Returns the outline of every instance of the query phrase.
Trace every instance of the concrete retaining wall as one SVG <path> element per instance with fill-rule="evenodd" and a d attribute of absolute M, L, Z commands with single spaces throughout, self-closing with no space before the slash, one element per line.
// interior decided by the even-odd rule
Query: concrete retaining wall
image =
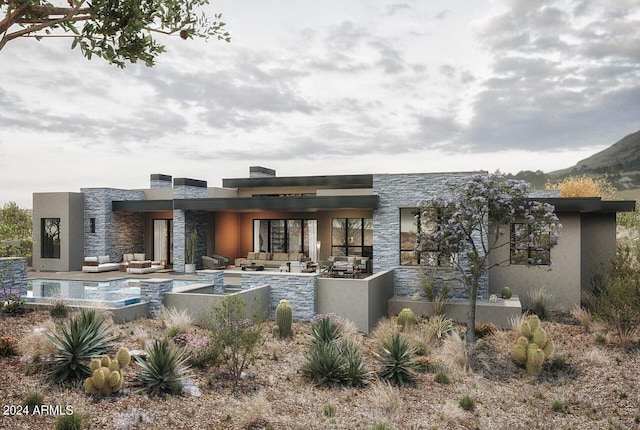
<path fill-rule="evenodd" d="M 481 324 L 489 322 L 498 327 L 505 328 L 510 328 L 509 317 L 519 317 L 522 313 L 522 307 L 518 296 L 514 296 L 508 300 L 498 299 L 497 303 L 491 303 L 487 301 L 478 301 L 476 308 L 476 324 Z M 422 300 L 413 301 L 411 298 L 395 296 L 389 302 L 389 315 L 397 316 L 400 311 L 404 308 L 410 308 L 416 316 L 421 317 L 431 316 L 433 313 L 433 303 Z M 444 312 L 447 317 L 452 319 L 457 322 L 464 324 L 467 322 L 467 314 L 469 306 L 468 300 L 454 300 L 444 308 Z"/>

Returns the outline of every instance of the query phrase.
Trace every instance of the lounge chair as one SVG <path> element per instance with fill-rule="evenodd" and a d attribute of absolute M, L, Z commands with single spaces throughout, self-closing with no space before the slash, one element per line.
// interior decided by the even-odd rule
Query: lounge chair
<path fill-rule="evenodd" d="M 229 264 L 230 260 L 228 258 L 218 255 L 213 254 L 211 257 L 207 256 L 202 256 L 203 269 L 216 270 L 227 268 Z"/>

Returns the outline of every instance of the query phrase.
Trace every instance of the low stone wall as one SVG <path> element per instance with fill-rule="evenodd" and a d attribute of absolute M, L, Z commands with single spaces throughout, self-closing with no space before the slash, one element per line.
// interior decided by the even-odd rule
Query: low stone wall
<path fill-rule="evenodd" d="M 27 259 L 22 257 L 4 257 L 0 259 L 0 299 L 5 300 L 4 294 L 8 295 L 19 296 L 27 295 Z"/>
<path fill-rule="evenodd" d="M 173 288 L 172 281 L 171 279 L 140 279 L 140 288 L 141 302 L 149 302 L 149 313 L 152 317 L 158 315 L 164 302 L 166 294 L 171 292 Z"/>
<path fill-rule="evenodd" d="M 519 317 L 522 313 L 522 307 L 518 296 L 513 296 L 510 300 L 498 299 L 497 303 L 491 303 L 487 301 L 478 301 L 476 307 L 476 324 L 481 324 L 489 322 L 500 328 L 510 328 L 509 317 Z M 433 303 L 425 300 L 412 300 L 411 298 L 394 296 L 389 302 L 389 315 L 396 316 L 404 308 L 410 308 L 416 316 L 421 317 L 429 316 L 433 314 Z M 454 300 L 445 306 L 444 311 L 445 315 L 457 322 L 464 324 L 467 322 L 467 313 L 469 306 L 469 300 Z"/>
<path fill-rule="evenodd" d="M 265 285 L 270 286 L 270 294 L 269 315 L 274 317 L 276 307 L 281 299 L 285 299 L 289 301 L 292 307 L 294 320 L 307 321 L 312 319 L 317 312 L 316 304 L 317 298 L 317 287 L 319 275 L 315 273 L 288 273 L 261 271 L 238 271 L 241 275 L 241 285 L 243 290 Z"/>

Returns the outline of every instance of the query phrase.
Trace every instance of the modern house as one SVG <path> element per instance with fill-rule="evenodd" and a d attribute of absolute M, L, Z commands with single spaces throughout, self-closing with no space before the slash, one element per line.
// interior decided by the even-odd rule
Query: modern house
<path fill-rule="evenodd" d="M 302 253 L 312 261 L 322 263 L 334 256 L 357 256 L 367 263 L 363 270 L 374 275 L 385 270 L 393 271 L 394 295 L 410 296 L 419 290 L 420 266 L 414 250 L 417 228 L 416 209 L 426 198 L 442 193 L 442 183 L 452 177 L 465 177 L 479 172 L 278 177 L 273 169 L 253 166 L 248 178 L 224 179 L 221 187 L 208 187 L 207 181 L 156 174 L 150 176 L 150 188 L 133 190 L 106 188 L 86 188 L 77 193 L 34 193 L 33 198 L 34 242 L 33 265 L 44 270 L 67 271 L 80 270 L 85 256 L 109 255 L 112 262 L 120 262 L 126 253 L 143 253 L 153 260 L 164 260 L 178 273 L 185 269 L 185 240 L 192 231 L 197 230 L 196 256 L 222 255 L 232 260 L 247 257 L 249 252 L 275 253 Z M 502 249 L 512 264 L 494 269 L 481 285 L 480 297 L 486 299 L 507 285 L 523 299 L 529 289 L 544 286 L 554 294 L 558 304 L 568 308 L 580 302 L 580 290 L 589 288 L 591 275 L 615 253 L 616 212 L 634 210 L 634 201 L 611 202 L 593 198 L 546 198 L 542 199 L 553 203 L 564 227 L 557 246 L 551 249 L 549 266 L 533 268 L 514 254 L 528 251 L 516 244 Z M 434 258 L 433 270 L 444 272 L 454 270 Z"/>

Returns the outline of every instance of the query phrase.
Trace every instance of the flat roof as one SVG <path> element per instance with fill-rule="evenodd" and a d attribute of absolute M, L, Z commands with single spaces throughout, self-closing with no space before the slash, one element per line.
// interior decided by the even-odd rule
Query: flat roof
<path fill-rule="evenodd" d="M 630 212 L 635 210 L 635 201 L 628 200 L 614 201 L 603 200 L 599 197 L 554 197 L 552 198 L 534 198 L 530 199 L 545 202 L 553 205 L 556 212 L 599 212 L 603 213 L 622 212 Z"/>

